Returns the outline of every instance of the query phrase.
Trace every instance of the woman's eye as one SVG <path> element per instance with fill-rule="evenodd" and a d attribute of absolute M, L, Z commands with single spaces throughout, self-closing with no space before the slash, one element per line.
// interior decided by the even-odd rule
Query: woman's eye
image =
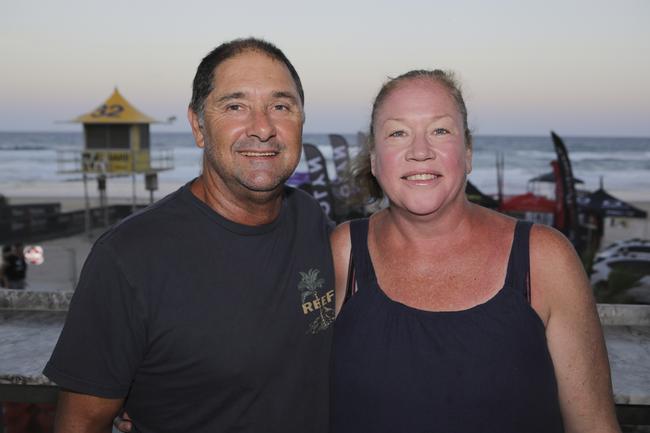
<path fill-rule="evenodd" d="M 449 130 L 448 130 L 444 128 L 435 128 L 433 132 L 434 135 L 442 135 L 449 134 Z"/>
<path fill-rule="evenodd" d="M 396 130 L 398 131 L 394 131 L 389 134 L 389 137 L 404 137 L 406 134 L 406 132 L 402 130 Z"/>

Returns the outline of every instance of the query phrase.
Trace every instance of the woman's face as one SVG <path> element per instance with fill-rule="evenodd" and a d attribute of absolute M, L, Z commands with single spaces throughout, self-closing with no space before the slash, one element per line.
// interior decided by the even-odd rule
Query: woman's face
<path fill-rule="evenodd" d="M 392 206 L 402 208 L 415 215 L 429 215 L 450 204 L 464 199 L 465 176 L 471 169 L 471 150 L 465 146 L 463 120 L 455 101 L 445 86 L 428 78 L 413 78 L 401 83 L 388 94 L 377 111 L 374 126 L 375 147 L 371 154 L 371 169 Z"/>

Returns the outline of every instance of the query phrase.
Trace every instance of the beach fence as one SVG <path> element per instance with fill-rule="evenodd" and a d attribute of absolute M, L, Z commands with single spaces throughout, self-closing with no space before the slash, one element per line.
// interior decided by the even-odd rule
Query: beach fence
<path fill-rule="evenodd" d="M 47 203 L 6 206 L 0 208 L 0 245 L 20 244 L 24 247 L 38 246 L 42 248 L 44 261 L 40 264 L 28 264 L 25 289 L 35 291 L 72 291 L 76 285 L 80 271 L 96 236 L 102 232 L 109 226 L 129 215 L 132 210 L 132 205 L 114 205 L 89 209 L 88 214 L 84 210 L 60 212 L 60 203 Z M 87 218 L 90 223 L 90 230 L 85 229 Z"/>
<path fill-rule="evenodd" d="M 18 242 L 24 244 L 75 235 L 86 231 L 86 222 L 88 221 L 89 229 L 101 229 L 122 219 L 129 215 L 133 210 L 131 205 L 113 205 L 88 209 L 88 213 L 84 210 L 61 212 L 59 203 L 43 203 L 39 204 L 9 205 L 0 207 L 0 245 L 10 244 Z"/>

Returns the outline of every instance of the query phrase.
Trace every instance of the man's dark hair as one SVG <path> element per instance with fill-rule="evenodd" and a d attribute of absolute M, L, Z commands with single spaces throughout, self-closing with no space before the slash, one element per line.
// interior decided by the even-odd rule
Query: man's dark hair
<path fill-rule="evenodd" d="M 237 39 L 221 44 L 204 57 L 197 69 L 193 82 L 193 87 L 192 98 L 189 106 L 202 120 L 203 116 L 204 106 L 206 98 L 213 89 L 214 72 L 218 65 L 226 60 L 244 52 L 251 51 L 260 52 L 265 54 L 275 60 L 283 63 L 288 69 L 296 85 L 302 105 L 304 106 L 304 93 L 300 79 L 295 69 L 291 63 L 281 50 L 274 45 L 261 39 L 255 38 L 246 38 L 244 39 Z"/>

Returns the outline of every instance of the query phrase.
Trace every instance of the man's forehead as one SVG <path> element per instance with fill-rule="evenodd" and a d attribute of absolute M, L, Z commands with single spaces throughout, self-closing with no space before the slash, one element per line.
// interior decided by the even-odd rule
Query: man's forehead
<path fill-rule="evenodd" d="M 298 97 L 297 86 L 287 66 L 282 62 L 262 52 L 248 50 L 225 60 L 216 67 L 213 76 L 213 94 L 238 93 L 245 95 L 252 93 L 266 92 L 273 93 L 291 93 Z"/>

